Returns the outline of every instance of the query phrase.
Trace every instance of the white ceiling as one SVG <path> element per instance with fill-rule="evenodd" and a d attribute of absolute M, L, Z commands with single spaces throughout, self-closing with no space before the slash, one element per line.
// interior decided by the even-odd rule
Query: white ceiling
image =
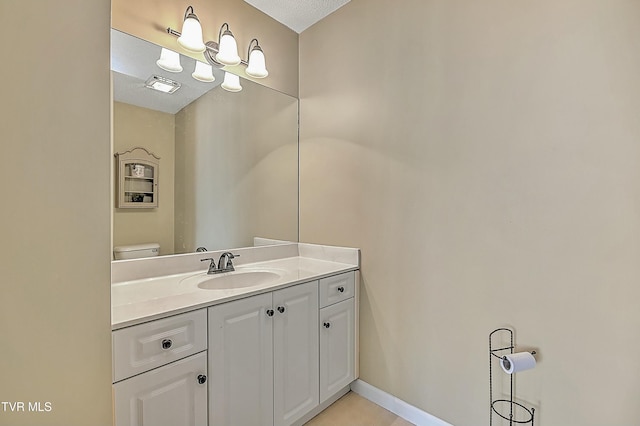
<path fill-rule="evenodd" d="M 245 0 L 245 1 L 298 33 L 300 33 L 309 27 L 349 2 L 351 0 Z"/>

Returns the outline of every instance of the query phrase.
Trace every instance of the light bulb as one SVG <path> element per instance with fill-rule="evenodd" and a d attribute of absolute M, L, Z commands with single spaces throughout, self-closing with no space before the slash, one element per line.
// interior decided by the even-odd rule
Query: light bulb
<path fill-rule="evenodd" d="M 180 55 L 176 52 L 162 47 L 160 59 L 157 60 L 156 63 L 161 69 L 171 72 L 182 72 L 183 68 L 180 63 Z"/>
<path fill-rule="evenodd" d="M 240 80 L 238 76 L 229 72 L 225 72 L 224 82 L 220 85 L 224 89 L 231 92 L 238 92 L 242 90 L 242 86 L 240 84 Z"/>
<path fill-rule="evenodd" d="M 177 40 L 178 44 L 186 50 L 195 53 L 201 53 L 205 51 L 206 47 L 203 41 L 202 28 L 197 17 L 193 12 L 193 8 L 189 6 L 186 11 L 181 34 Z"/>
<path fill-rule="evenodd" d="M 245 72 L 248 76 L 256 78 L 264 78 L 268 76 L 268 72 L 266 68 L 265 59 L 264 53 L 260 47 L 256 45 L 251 51 L 249 58 L 248 66 Z"/>
<path fill-rule="evenodd" d="M 192 77 L 197 80 L 203 82 L 211 82 L 215 81 L 215 77 L 213 76 L 212 65 L 204 63 L 200 61 L 196 61 L 195 69 L 193 73 L 192 72 Z"/>
<path fill-rule="evenodd" d="M 230 30 L 229 31 L 227 23 L 222 26 L 227 25 L 227 29 L 222 34 L 219 41 L 219 50 L 216 56 L 216 61 L 224 65 L 233 66 L 240 64 L 241 60 L 238 54 L 237 44 L 234 37 Z"/>

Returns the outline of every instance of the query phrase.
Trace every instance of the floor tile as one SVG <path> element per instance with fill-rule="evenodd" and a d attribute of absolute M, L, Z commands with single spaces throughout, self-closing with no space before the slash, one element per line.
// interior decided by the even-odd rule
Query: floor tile
<path fill-rule="evenodd" d="M 305 424 L 305 426 L 411 426 L 412 424 L 383 408 L 364 398 L 353 392 L 349 392 L 313 419 Z"/>

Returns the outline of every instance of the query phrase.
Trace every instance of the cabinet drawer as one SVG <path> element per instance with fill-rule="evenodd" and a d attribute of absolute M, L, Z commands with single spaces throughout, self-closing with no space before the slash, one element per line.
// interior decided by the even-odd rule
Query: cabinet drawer
<path fill-rule="evenodd" d="M 319 285 L 320 308 L 354 297 L 355 277 L 355 272 L 352 271 L 347 273 L 321 279 Z"/>
<path fill-rule="evenodd" d="M 188 356 L 207 349 L 207 318 L 205 308 L 197 311 L 171 317 L 115 331 L 112 334 L 113 358 L 113 381 L 116 382 Z"/>

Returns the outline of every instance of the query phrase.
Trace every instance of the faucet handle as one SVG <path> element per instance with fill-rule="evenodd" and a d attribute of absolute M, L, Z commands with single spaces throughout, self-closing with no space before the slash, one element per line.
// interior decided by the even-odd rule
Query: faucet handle
<path fill-rule="evenodd" d="M 205 261 L 209 261 L 211 262 L 208 269 L 208 274 L 213 274 L 216 269 L 216 264 L 215 259 L 211 258 L 205 258 L 200 260 L 201 262 Z"/>

